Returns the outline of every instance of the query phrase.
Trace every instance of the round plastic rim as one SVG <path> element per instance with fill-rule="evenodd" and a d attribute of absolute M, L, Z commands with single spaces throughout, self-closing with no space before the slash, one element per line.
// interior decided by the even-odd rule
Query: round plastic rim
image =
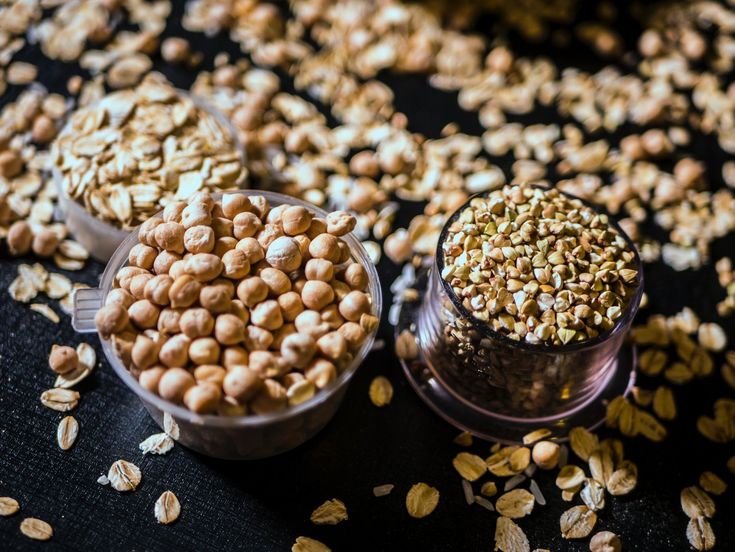
<path fill-rule="evenodd" d="M 280 412 L 239 416 L 199 415 L 184 407 L 174 404 L 143 388 L 122 363 L 116 354 L 109 340 L 100 338 L 105 355 L 116 373 L 131 390 L 139 397 L 162 411 L 193 424 L 225 428 L 257 426 L 290 419 L 318 406 L 349 382 L 373 346 L 377 329 L 369 335 L 350 363 L 330 385 L 320 390 L 309 400 Z M 351 233 L 341 237 L 349 246 L 355 261 L 363 265 L 368 273 L 369 289 L 372 300 L 372 314 L 380 318 L 382 310 L 382 291 L 377 271 L 359 240 Z M 137 232 L 133 231 L 121 244 L 111 258 L 102 275 L 99 286 L 103 293 L 102 304 L 111 288 L 116 274 L 127 261 L 129 251 L 137 241 Z M 286 204 L 303 206 L 322 218 L 328 213 L 320 208 L 299 199 L 274 192 L 255 190 L 233 190 L 227 192 L 211 194 L 215 197 L 220 197 L 225 194 L 243 194 L 249 196 L 264 196 L 272 206 Z"/>

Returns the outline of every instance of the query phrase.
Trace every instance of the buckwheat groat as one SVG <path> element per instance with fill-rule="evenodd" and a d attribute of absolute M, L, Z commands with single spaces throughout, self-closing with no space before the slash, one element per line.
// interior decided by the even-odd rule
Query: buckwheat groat
<path fill-rule="evenodd" d="M 363 320 L 373 311 L 366 270 L 351 258 L 349 247 L 341 237 L 355 227 L 354 217 L 340 211 L 321 221 L 305 207 L 283 205 L 272 209 L 264 197 L 227 194 L 219 201 L 204 193 L 196 193 L 188 202 L 169 202 L 161 218 L 150 218 L 138 228 L 139 243 L 130 250 L 128 265 L 120 269 L 104 306 L 95 319 L 102 338 L 110 338 L 117 353 L 145 389 L 200 414 L 236 415 L 273 413 L 303 402 L 335 380 L 357 354 L 376 324 L 363 326 Z M 54 355 L 52 367 L 62 368 L 68 361 L 61 350 Z"/>

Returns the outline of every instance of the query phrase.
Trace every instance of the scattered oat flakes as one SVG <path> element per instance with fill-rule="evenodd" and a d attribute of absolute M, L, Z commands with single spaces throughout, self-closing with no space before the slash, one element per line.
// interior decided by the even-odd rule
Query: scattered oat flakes
<path fill-rule="evenodd" d="M 592 453 L 599 449 L 599 440 L 597 436 L 585 428 L 583 427 L 576 427 L 570 430 L 569 435 L 570 445 L 574 453 L 583 460 L 587 461 Z"/>
<path fill-rule="evenodd" d="M 433 512 L 438 505 L 439 497 L 439 491 L 436 489 L 424 483 L 418 483 L 413 485 L 406 495 L 406 507 L 410 516 L 416 518 L 422 518 L 427 516 Z"/>
<path fill-rule="evenodd" d="M 619 537 L 610 531 L 600 531 L 593 536 L 590 542 L 590 552 L 622 552 L 622 544 Z"/>
<path fill-rule="evenodd" d="M 664 386 L 660 386 L 655 391 L 653 399 L 653 410 L 660 419 L 665 420 L 673 420 L 676 416 L 676 407 L 673 392 L 669 387 Z"/>
<path fill-rule="evenodd" d="M 162 524 L 170 524 L 177 520 L 180 514 L 181 508 L 179 500 L 173 492 L 167 490 L 158 498 L 155 504 L 154 509 L 155 516 L 158 522 Z"/>
<path fill-rule="evenodd" d="M 386 484 L 378 486 L 373 488 L 373 493 L 375 497 L 381 497 L 389 495 L 392 491 L 395 485 L 392 484 Z"/>
<path fill-rule="evenodd" d="M 412 360 L 418 357 L 418 346 L 416 342 L 416 337 L 408 330 L 404 330 L 396 337 L 395 350 L 398 357 L 405 360 Z"/>
<path fill-rule="evenodd" d="M 461 452 L 456 455 L 452 462 L 454 467 L 461 477 L 469 481 L 475 481 L 484 475 L 487 470 L 487 466 L 482 458 L 476 455 L 465 452 Z"/>
<path fill-rule="evenodd" d="M 331 549 L 319 541 L 307 537 L 301 536 L 296 538 L 296 542 L 292 545 L 291 552 L 331 552 Z"/>
<path fill-rule="evenodd" d="M 382 407 L 386 406 L 391 402 L 393 395 L 393 386 L 387 378 L 383 376 L 377 376 L 372 381 L 369 388 L 369 396 L 373 404 L 378 407 Z"/>
<path fill-rule="evenodd" d="M 723 351 L 727 345 L 727 335 L 721 326 L 715 323 L 703 323 L 699 326 L 698 333 L 698 339 L 701 346 L 710 351 L 716 352 Z"/>
<path fill-rule="evenodd" d="M 107 475 L 111 485 L 116 490 L 122 492 L 135 490 L 139 484 L 142 476 L 140 469 L 136 465 L 124 460 L 118 460 L 113 463 L 110 468 Z"/>
<path fill-rule="evenodd" d="M 524 489 L 515 489 L 500 496 L 495 503 L 495 507 L 500 515 L 508 517 L 512 519 L 516 519 L 524 517 L 532 512 L 535 501 L 534 496 L 528 491 Z"/>
<path fill-rule="evenodd" d="M 169 412 L 165 412 L 163 418 L 163 424 L 165 433 L 169 435 L 174 441 L 178 440 L 180 436 L 180 430 L 178 425 Z"/>
<path fill-rule="evenodd" d="M 53 535 L 53 528 L 46 522 L 36 518 L 26 518 L 21 522 L 20 529 L 24 535 L 34 540 L 45 541 L 49 540 Z"/>
<path fill-rule="evenodd" d="M 41 303 L 34 303 L 30 305 L 30 309 L 41 314 L 54 323 L 57 324 L 59 323 L 60 319 L 58 315 L 49 305 Z"/>
<path fill-rule="evenodd" d="M 621 496 L 629 493 L 637 486 L 637 466 L 632 462 L 625 459 L 611 475 L 607 483 L 607 489 L 610 494 L 614 496 Z"/>
<path fill-rule="evenodd" d="M 6 517 L 14 514 L 18 512 L 20 508 L 18 501 L 10 497 L 0 497 L 0 516 Z"/>
<path fill-rule="evenodd" d="M 710 518 L 715 514 L 715 505 L 711 497 L 697 486 L 691 486 L 682 490 L 680 497 L 682 509 L 687 516 L 693 518 L 702 516 Z"/>
<path fill-rule="evenodd" d="M 531 432 L 523 436 L 522 441 L 524 445 L 530 445 L 551 435 L 551 431 L 546 428 L 542 428 Z"/>
<path fill-rule="evenodd" d="M 525 534 L 519 526 L 512 519 L 502 516 L 497 519 L 495 534 L 495 549 L 504 552 L 530 552 L 530 547 L 529 542 Z"/>
<path fill-rule="evenodd" d="M 582 484 L 585 479 L 584 471 L 579 467 L 572 464 L 568 464 L 562 467 L 557 476 L 556 481 L 557 487 L 563 490 L 569 490 Z"/>
<path fill-rule="evenodd" d="M 332 499 L 326 501 L 312 512 L 310 519 L 313 523 L 320 525 L 328 524 L 329 525 L 335 525 L 348 519 L 348 513 L 345 505 L 340 499 Z"/>
<path fill-rule="evenodd" d="M 75 442 L 77 438 L 79 430 L 79 424 L 73 416 L 66 416 L 60 421 L 57 431 L 57 442 L 59 447 L 63 450 L 67 450 L 71 448 Z"/>
<path fill-rule="evenodd" d="M 163 455 L 169 452 L 174 446 L 174 441 L 167 433 L 158 433 L 150 436 L 139 444 L 139 448 L 143 454 L 150 454 Z"/>
<path fill-rule="evenodd" d="M 463 431 L 454 438 L 453 441 L 456 444 L 461 446 L 468 447 L 472 445 L 473 441 L 473 437 L 471 433 Z"/>
<path fill-rule="evenodd" d="M 700 516 L 690 519 L 686 531 L 687 538 L 692 547 L 698 551 L 705 551 L 710 550 L 715 547 L 716 540 L 709 521 L 703 517 Z"/>
<path fill-rule="evenodd" d="M 702 489 L 707 492 L 718 496 L 724 493 L 727 489 L 727 484 L 721 478 L 711 471 L 705 471 L 700 475 L 699 484 Z"/>
<path fill-rule="evenodd" d="M 41 398 L 42 404 L 47 407 L 61 412 L 65 412 L 74 409 L 78 404 L 80 395 L 77 391 L 61 388 L 53 388 L 42 393 Z"/>
<path fill-rule="evenodd" d="M 484 495 L 490 497 L 497 495 L 497 487 L 495 482 L 491 481 L 487 481 L 481 485 L 480 493 Z"/>
<path fill-rule="evenodd" d="M 560 519 L 560 527 L 562 535 L 565 539 L 578 539 L 587 537 L 593 529 L 597 520 L 597 515 L 585 505 L 579 505 L 571 508 L 563 513 Z"/>

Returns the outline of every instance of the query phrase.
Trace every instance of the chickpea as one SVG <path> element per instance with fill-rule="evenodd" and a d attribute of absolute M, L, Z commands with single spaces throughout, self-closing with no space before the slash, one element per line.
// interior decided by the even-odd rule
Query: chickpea
<path fill-rule="evenodd" d="M 232 221 L 224 217 L 213 217 L 212 224 L 212 229 L 214 234 L 217 238 L 226 237 L 234 237 L 234 225 Z"/>
<path fill-rule="evenodd" d="M 188 353 L 192 362 L 198 365 L 207 364 L 219 364 L 220 346 L 214 338 L 208 337 L 201 337 L 192 341 L 189 347 Z"/>
<path fill-rule="evenodd" d="M 549 441 L 539 441 L 534 446 L 532 450 L 532 457 L 535 464 L 540 468 L 546 470 L 554 469 L 558 464 L 560 449 L 559 444 Z"/>
<path fill-rule="evenodd" d="M 271 345 L 271 349 L 280 349 L 282 343 L 285 338 L 290 335 L 296 333 L 295 325 L 291 323 L 286 323 L 274 331 L 273 337 L 273 341 Z"/>
<path fill-rule="evenodd" d="M 312 310 L 305 310 L 295 318 L 294 323 L 296 328 L 299 333 L 311 336 L 314 340 L 318 339 L 330 331 L 329 325 L 323 322 L 319 312 Z"/>
<path fill-rule="evenodd" d="M 338 263 L 340 258 L 339 239 L 331 234 L 321 234 L 312 238 L 309 248 L 309 252 L 312 258 L 316 258 L 325 259 L 334 263 Z"/>
<path fill-rule="evenodd" d="M 305 233 L 310 240 L 314 240 L 318 236 L 327 233 L 327 224 L 325 219 L 314 217 L 311 222 L 309 227 Z"/>
<path fill-rule="evenodd" d="M 78 356 L 76 352 L 72 347 L 66 346 L 53 345 L 48 360 L 50 368 L 57 374 L 66 374 L 72 372 L 78 368 L 79 362 Z"/>
<path fill-rule="evenodd" d="M 332 288 L 328 283 L 317 280 L 310 280 L 305 283 L 301 292 L 301 297 L 304 305 L 309 309 L 320 310 L 330 303 L 334 300 L 334 292 Z"/>
<path fill-rule="evenodd" d="M 317 346 L 321 354 L 328 359 L 332 361 L 339 361 L 347 352 L 347 341 L 341 334 L 335 331 L 333 331 L 324 335 L 317 340 Z"/>
<path fill-rule="evenodd" d="M 156 245 L 161 249 L 175 253 L 183 254 L 185 250 L 184 243 L 184 239 L 185 227 L 181 224 L 173 222 L 165 222 L 158 225 L 154 231 L 154 237 Z"/>
<path fill-rule="evenodd" d="M 121 288 L 113 288 L 108 294 L 105 300 L 105 304 L 108 305 L 114 303 L 116 303 L 120 305 L 126 310 L 135 302 L 135 298 L 131 295 L 129 291 Z"/>
<path fill-rule="evenodd" d="M 137 333 L 131 330 L 127 330 L 114 334 L 114 338 L 110 341 L 115 352 L 125 365 L 129 367 L 131 373 L 136 377 L 139 375 L 139 370 L 132 365 L 132 349 Z"/>
<path fill-rule="evenodd" d="M 249 360 L 249 356 L 246 350 L 239 346 L 231 346 L 225 348 L 222 353 L 222 365 L 228 370 L 238 365 L 247 365 Z"/>
<path fill-rule="evenodd" d="M 299 293 L 291 291 L 277 297 L 277 301 L 281 309 L 282 315 L 285 321 L 292 322 L 300 313 L 304 311 L 304 306 Z"/>
<path fill-rule="evenodd" d="M 221 259 L 215 255 L 206 253 L 193 254 L 193 255 L 185 260 L 186 266 L 186 273 L 191 275 L 200 282 L 206 282 L 215 279 L 223 271 L 223 264 Z"/>
<path fill-rule="evenodd" d="M 220 344 L 225 345 L 236 345 L 244 340 L 245 325 L 242 320 L 235 315 L 231 314 L 221 314 L 216 318 L 215 329 L 215 337 Z"/>
<path fill-rule="evenodd" d="M 257 304 L 254 308 L 251 309 L 250 315 L 251 323 L 262 328 L 269 330 L 273 330 L 277 329 L 283 325 L 283 319 L 280 307 L 276 300 L 267 300 Z"/>
<path fill-rule="evenodd" d="M 233 219 L 241 213 L 249 212 L 252 207 L 252 204 L 246 195 L 237 193 L 227 193 L 222 196 L 221 203 L 223 213 L 228 219 Z"/>
<path fill-rule="evenodd" d="M 289 237 L 282 236 L 273 240 L 268 247 L 265 256 L 267 262 L 273 267 L 287 273 L 296 270 L 301 266 L 302 258 L 301 252 L 296 241 Z"/>
<path fill-rule="evenodd" d="M 270 206 L 267 199 L 261 195 L 256 196 L 250 196 L 249 198 L 252 206 L 251 209 L 257 216 L 263 219 L 270 209 Z"/>
<path fill-rule="evenodd" d="M 233 398 L 239 403 L 243 403 L 249 400 L 258 392 L 262 385 L 262 381 L 256 373 L 245 365 L 235 366 L 226 374 L 223 383 L 223 389 L 226 395 Z"/>
<path fill-rule="evenodd" d="M 211 227 L 199 225 L 197 226 L 193 226 L 187 229 L 184 234 L 184 246 L 186 250 L 192 253 L 209 253 L 214 249 L 215 243 L 215 233 Z"/>
<path fill-rule="evenodd" d="M 191 339 L 183 334 L 177 334 L 165 341 L 161 346 L 158 356 L 161 363 L 168 367 L 183 367 L 187 365 L 189 360 L 188 350 L 191 344 Z"/>
<path fill-rule="evenodd" d="M 374 178 L 378 176 L 380 169 L 379 164 L 372 151 L 365 150 L 357 153 L 352 157 L 349 164 L 350 172 L 357 176 L 365 176 Z"/>
<path fill-rule="evenodd" d="M 33 141 L 39 144 L 48 144 L 56 135 L 57 129 L 52 119 L 48 116 L 44 114 L 40 114 L 33 121 L 31 132 L 31 136 Z"/>
<path fill-rule="evenodd" d="M 249 367 L 263 379 L 271 377 L 279 377 L 288 370 L 288 366 L 284 363 L 280 357 L 269 351 L 257 350 L 251 352 L 249 358 Z"/>
<path fill-rule="evenodd" d="M 354 262 L 346 267 L 342 275 L 343 281 L 354 290 L 363 291 L 368 288 L 368 275 L 366 269 L 360 263 Z"/>
<path fill-rule="evenodd" d="M 271 332 L 262 328 L 252 325 L 248 325 L 246 328 L 245 345 L 247 350 L 251 353 L 257 350 L 267 350 L 273 342 L 273 336 Z"/>
<path fill-rule="evenodd" d="M 209 382 L 215 384 L 221 389 L 222 384 L 227 372 L 222 366 L 216 365 L 201 365 L 194 369 L 194 376 L 197 383 Z"/>
<path fill-rule="evenodd" d="M 349 247 L 345 241 L 341 240 L 338 242 L 339 256 L 339 260 L 336 262 L 341 265 L 351 260 L 351 252 Z"/>
<path fill-rule="evenodd" d="M 178 254 L 166 251 L 161 251 L 157 256 L 154 262 L 153 271 L 157 274 L 168 274 L 172 265 L 177 261 L 181 260 L 181 256 Z"/>
<path fill-rule="evenodd" d="M 210 285 L 203 287 L 200 293 L 199 301 L 202 306 L 213 314 L 219 314 L 229 312 L 232 304 L 232 295 L 226 286 L 218 284 L 216 285 Z"/>
<path fill-rule="evenodd" d="M 187 59 L 189 52 L 189 44 L 186 39 L 178 37 L 168 37 L 161 43 L 161 57 L 167 62 L 173 64 L 183 63 Z"/>
<path fill-rule="evenodd" d="M 285 273 L 278 269 L 269 267 L 261 270 L 258 274 L 260 278 L 264 281 L 269 290 L 269 295 L 277 297 L 291 290 L 291 282 L 289 278 Z"/>
<path fill-rule="evenodd" d="M 144 370 L 139 374 L 138 379 L 139 384 L 145 389 L 153 393 L 158 394 L 158 387 L 162 376 L 166 369 L 159 365 L 157 365 Z"/>
<path fill-rule="evenodd" d="M 150 246 L 140 243 L 138 243 L 131 249 L 128 258 L 129 265 L 142 268 L 148 270 L 152 269 L 158 253 L 156 249 Z"/>
<path fill-rule="evenodd" d="M 280 346 L 281 357 L 292 367 L 297 368 L 303 368 L 308 364 L 316 353 L 317 349 L 316 342 L 313 338 L 307 335 L 298 333 L 294 333 L 284 338 Z"/>
<path fill-rule="evenodd" d="M 309 229 L 313 215 L 305 208 L 301 206 L 291 206 L 282 211 L 281 217 L 281 221 L 284 232 L 289 236 L 293 236 L 304 233 Z"/>
<path fill-rule="evenodd" d="M 212 253 L 220 257 L 224 255 L 228 251 L 235 249 L 239 241 L 232 237 L 221 237 L 215 239 L 215 245 Z"/>
<path fill-rule="evenodd" d="M 304 263 L 311 259 L 309 248 L 311 241 L 305 234 L 299 234 L 291 238 L 297 243 L 302 257 L 302 263 Z"/>
<path fill-rule="evenodd" d="M 200 337 L 205 337 L 211 335 L 214 327 L 215 321 L 213 317 L 207 309 L 203 308 L 193 308 L 185 311 L 180 318 L 179 325 L 183 334 L 192 339 Z"/>
<path fill-rule="evenodd" d="M 155 229 L 165 221 L 157 217 L 153 217 L 144 221 L 138 229 L 138 239 L 140 243 L 153 247 L 157 245 L 155 237 Z"/>
<path fill-rule="evenodd" d="M 188 202 L 190 204 L 203 204 L 210 212 L 214 209 L 215 201 L 211 193 L 207 191 L 197 191 L 189 197 Z"/>
<path fill-rule="evenodd" d="M 266 223 L 278 226 L 283 229 L 282 215 L 290 206 L 286 204 L 283 204 L 272 208 L 266 213 L 265 218 Z"/>
<path fill-rule="evenodd" d="M 186 229 L 195 226 L 210 226 L 212 222 L 211 211 L 211 205 L 199 202 L 193 202 L 191 198 L 188 205 L 183 210 L 181 214 L 181 224 Z"/>
<path fill-rule="evenodd" d="M 356 225 L 356 220 L 354 216 L 347 212 L 343 211 L 334 211 L 336 212 L 329 213 L 326 218 L 327 228 L 328 233 L 335 236 L 342 236 L 352 231 Z"/>
<path fill-rule="evenodd" d="M 121 305 L 116 303 L 106 305 L 97 311 L 95 317 L 95 324 L 98 331 L 104 339 L 108 339 L 113 334 L 119 333 L 128 325 L 129 319 L 127 310 Z"/>
<path fill-rule="evenodd" d="M 128 316 L 135 326 L 141 329 L 148 329 L 156 326 L 160 310 L 156 305 L 145 299 L 134 302 L 128 309 Z"/>
<path fill-rule="evenodd" d="M 227 278 L 239 280 L 247 276 L 250 270 L 250 263 L 245 253 L 238 249 L 234 249 L 227 252 L 222 256 L 223 274 Z"/>
<path fill-rule="evenodd" d="M 145 299 L 144 291 L 148 281 L 152 279 L 154 275 L 148 274 L 139 274 L 131 279 L 129 287 L 129 291 L 136 300 Z"/>
<path fill-rule="evenodd" d="M 239 299 L 234 299 L 236 300 L 232 300 L 230 311 L 230 313 L 238 317 L 244 324 L 248 324 L 250 320 L 250 313 L 248 309 Z"/>
<path fill-rule="evenodd" d="M 251 410 L 256 414 L 265 414 L 284 410 L 287 406 L 287 390 L 279 383 L 272 379 L 266 379 L 252 400 L 249 405 Z"/>
<path fill-rule="evenodd" d="M 345 323 L 345 319 L 341 315 L 338 309 L 338 305 L 332 304 L 321 310 L 320 314 L 322 321 L 328 325 L 330 329 L 335 330 Z"/>
<path fill-rule="evenodd" d="M 175 201 L 166 205 L 163 211 L 162 217 L 164 222 L 171 222 L 180 223 L 183 210 L 186 208 L 187 204 L 185 201 Z"/>
<path fill-rule="evenodd" d="M 362 314 L 369 314 L 371 307 L 369 295 L 361 291 L 352 291 L 339 302 L 339 313 L 346 319 L 353 322 L 358 322 Z"/>
<path fill-rule="evenodd" d="M 352 322 L 347 322 L 340 326 L 337 330 L 345 339 L 347 343 L 348 349 L 350 352 L 355 353 L 361 346 L 367 338 L 367 334 L 363 328 L 358 323 Z"/>
<path fill-rule="evenodd" d="M 236 248 L 245 254 L 248 261 L 249 261 L 252 266 L 265 258 L 265 251 L 256 239 L 251 237 L 241 239 L 237 244 Z"/>
<path fill-rule="evenodd" d="M 384 242 L 383 248 L 387 257 L 396 264 L 401 264 L 406 261 L 411 257 L 413 250 L 412 244 L 408 232 L 404 229 L 401 228 L 387 236 Z"/>
<path fill-rule="evenodd" d="M 174 281 L 171 277 L 165 274 L 161 274 L 152 277 L 147 280 L 144 290 L 144 298 L 157 305 L 164 306 L 168 305 L 170 302 L 169 293 Z"/>
<path fill-rule="evenodd" d="M 271 244 L 279 237 L 284 237 L 283 230 L 279 226 L 272 224 L 266 224 L 262 230 L 255 236 L 257 240 L 263 248 L 267 250 Z"/>
<path fill-rule="evenodd" d="M 168 368 L 161 376 L 158 385 L 158 394 L 164 399 L 176 403 L 180 403 L 188 390 L 195 385 L 195 380 L 191 373 L 184 369 L 179 367 Z"/>
<path fill-rule="evenodd" d="M 60 241 L 59 236 L 51 230 L 47 228 L 43 228 L 33 236 L 32 245 L 31 247 L 34 253 L 40 257 L 50 257 L 56 250 Z"/>
<path fill-rule="evenodd" d="M 269 288 L 265 281 L 260 276 L 254 276 L 243 280 L 238 284 L 237 291 L 237 295 L 244 305 L 248 307 L 252 307 L 266 299 L 268 295 Z"/>
<path fill-rule="evenodd" d="M 215 412 L 221 400 L 222 393 L 218 385 L 207 382 L 203 382 L 195 385 L 187 390 L 184 396 L 184 403 L 191 411 L 201 414 L 206 414 Z"/>
<path fill-rule="evenodd" d="M 182 313 L 181 309 L 164 308 L 159 315 L 157 326 L 159 332 L 166 335 L 172 335 L 180 333 L 180 317 Z"/>
<path fill-rule="evenodd" d="M 142 370 L 144 370 L 158 363 L 159 348 L 153 340 L 141 334 L 139 334 L 136 338 L 131 355 L 132 360 L 136 367 Z"/>
<path fill-rule="evenodd" d="M 30 225 L 24 220 L 20 220 L 13 223 L 8 230 L 7 237 L 7 244 L 10 254 L 14 256 L 21 256 L 26 254 L 30 251 L 33 239 L 33 234 Z"/>
<path fill-rule="evenodd" d="M 127 291 L 129 291 L 131 280 L 136 276 L 140 274 L 148 274 L 147 270 L 136 267 L 132 267 L 128 266 L 119 270 L 116 276 L 117 282 L 119 286 Z"/>
<path fill-rule="evenodd" d="M 332 287 L 335 295 L 336 302 L 340 302 L 352 291 L 348 285 L 338 280 L 335 280 L 329 283 Z"/>
<path fill-rule="evenodd" d="M 263 227 L 263 223 L 257 215 L 251 212 L 242 212 L 233 217 L 233 233 L 235 238 L 241 239 L 255 236 Z"/>
<path fill-rule="evenodd" d="M 334 264 L 328 260 L 315 258 L 308 261 L 305 266 L 305 275 L 308 280 L 317 280 L 325 282 L 330 282 L 334 276 Z"/>
<path fill-rule="evenodd" d="M 334 364 L 327 360 L 320 358 L 316 358 L 306 368 L 304 372 L 306 379 L 312 382 L 317 388 L 322 389 L 324 388 L 337 379 L 337 370 Z"/>

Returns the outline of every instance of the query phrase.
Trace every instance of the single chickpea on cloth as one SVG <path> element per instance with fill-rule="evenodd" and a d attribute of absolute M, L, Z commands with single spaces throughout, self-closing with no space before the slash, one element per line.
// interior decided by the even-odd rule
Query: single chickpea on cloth
<path fill-rule="evenodd" d="M 229 415 L 261 414 L 279 411 L 307 400 L 338 377 L 377 325 L 366 269 L 353 259 L 348 245 L 340 238 L 355 228 L 355 218 L 347 212 L 335 212 L 322 219 L 303 206 L 282 205 L 272 208 L 264 197 L 227 194 L 217 201 L 207 193 L 197 193 L 187 202 L 168 203 L 161 216 L 148 219 L 138 228 L 139 243 L 130 250 L 128 264 L 117 272 L 115 286 L 94 319 L 101 337 L 111 340 L 117 354 L 143 388 L 198 413 Z"/>

